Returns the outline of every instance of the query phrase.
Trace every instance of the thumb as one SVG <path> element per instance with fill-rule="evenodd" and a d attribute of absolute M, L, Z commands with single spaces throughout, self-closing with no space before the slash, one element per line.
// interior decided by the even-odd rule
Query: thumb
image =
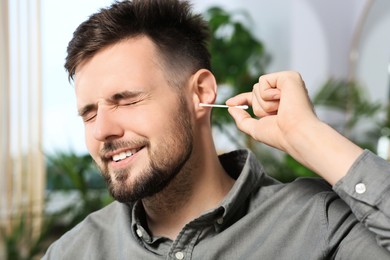
<path fill-rule="evenodd" d="M 257 120 L 251 117 L 249 113 L 242 109 L 231 107 L 228 110 L 228 111 L 234 120 L 238 128 L 239 129 L 243 132 L 253 137 L 254 138 L 253 132 L 254 134 L 255 127 Z"/>

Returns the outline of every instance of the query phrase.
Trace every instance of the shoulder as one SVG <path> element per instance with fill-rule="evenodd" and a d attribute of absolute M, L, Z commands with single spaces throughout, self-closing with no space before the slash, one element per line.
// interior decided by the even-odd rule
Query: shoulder
<path fill-rule="evenodd" d="M 75 227 L 63 236 L 71 236 L 77 232 L 78 237 L 80 233 L 87 232 L 91 229 L 96 233 L 97 230 L 102 232 L 106 230 L 106 225 L 112 226 L 116 222 L 120 221 L 121 219 L 130 217 L 129 208 L 124 204 L 114 201 L 105 207 L 89 215 L 81 222 Z"/>
<path fill-rule="evenodd" d="M 311 178 L 308 177 L 304 178 L 298 178 L 294 181 L 285 185 L 285 188 L 292 192 L 296 193 L 302 196 L 311 196 L 320 193 L 330 193 L 335 194 L 333 190 L 332 189 L 331 185 L 321 178 L 309 177 Z"/>
<path fill-rule="evenodd" d="M 85 248 L 89 248 L 92 250 L 100 248 L 100 242 L 104 237 L 111 236 L 113 231 L 114 233 L 117 228 L 124 230 L 130 230 L 131 215 L 129 206 L 118 202 L 112 202 L 111 204 L 89 215 L 81 222 L 72 229 L 64 234 L 63 236 L 52 244 L 48 250 L 44 259 L 55 256 L 74 255 L 86 254 L 89 252 Z M 109 246 L 107 243 L 105 246 Z"/>
<path fill-rule="evenodd" d="M 281 190 L 281 192 L 284 196 L 288 196 L 290 201 L 295 203 L 295 205 L 300 206 L 306 205 L 321 211 L 327 216 L 327 211 L 337 210 L 337 212 L 341 211 L 345 212 L 349 212 L 350 210 L 348 206 L 345 203 L 337 194 L 332 188 L 332 186 L 324 180 L 320 178 L 299 178 L 294 181 L 285 185 Z"/>
<path fill-rule="evenodd" d="M 270 197 L 274 198 L 275 196 L 289 200 L 297 200 L 302 199 L 306 200 L 313 197 L 319 196 L 323 196 L 324 194 L 337 195 L 332 189 L 331 185 L 324 180 L 320 178 L 307 177 L 305 178 L 298 178 L 292 182 L 286 183 L 282 183 L 274 181 L 263 181 L 259 188 L 260 195 L 264 196 L 266 194 L 268 195 L 265 197 Z M 267 178 L 272 180 L 271 177 L 266 176 Z"/>
<path fill-rule="evenodd" d="M 305 214 L 311 213 L 318 218 L 328 218 L 329 214 L 333 215 L 346 214 L 351 210 L 346 204 L 333 190 L 330 184 L 320 178 L 299 178 L 294 181 L 289 183 L 275 183 L 265 186 L 261 186 L 253 195 L 250 203 L 250 207 L 264 210 L 265 206 L 267 211 L 272 211 L 276 214 L 280 214 L 287 212 L 285 211 Z"/>
<path fill-rule="evenodd" d="M 357 221 L 352 212 L 350 207 L 339 196 L 326 181 L 320 178 L 300 178 L 284 186 L 284 196 L 288 196 L 287 200 L 290 205 L 294 204 L 296 209 L 299 208 L 305 209 L 306 214 L 311 214 L 322 220 L 322 224 L 324 224 L 327 229 L 338 228 L 342 225 L 355 225 Z"/>

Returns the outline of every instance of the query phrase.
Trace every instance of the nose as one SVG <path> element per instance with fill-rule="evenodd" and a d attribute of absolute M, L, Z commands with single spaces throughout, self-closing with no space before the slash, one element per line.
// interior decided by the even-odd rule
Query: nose
<path fill-rule="evenodd" d="M 95 139 L 103 142 L 106 141 L 118 138 L 123 136 L 124 132 L 123 128 L 121 126 L 120 122 L 120 118 L 114 116 L 114 115 L 110 109 L 103 107 L 99 107 L 99 108 L 96 115 L 94 126 L 93 134 Z"/>

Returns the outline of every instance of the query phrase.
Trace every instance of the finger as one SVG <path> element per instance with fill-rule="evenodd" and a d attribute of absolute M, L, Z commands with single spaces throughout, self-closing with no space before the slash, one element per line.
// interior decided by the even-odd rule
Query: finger
<path fill-rule="evenodd" d="M 273 115 L 277 113 L 279 107 L 280 95 L 280 90 L 274 88 L 270 88 L 269 85 L 263 86 L 265 84 L 260 84 L 258 83 L 254 85 L 253 91 L 254 95 L 253 108 L 254 112 L 257 116 L 261 116 L 261 117 L 269 115 Z"/>
<path fill-rule="evenodd" d="M 228 109 L 229 114 L 230 113 L 234 120 L 238 128 L 239 129 L 243 132 L 253 137 L 255 137 L 251 134 L 254 133 L 254 127 L 257 121 L 257 120 L 253 118 L 245 111 L 237 108 L 232 107 Z"/>
<path fill-rule="evenodd" d="M 290 90 L 299 91 L 305 90 L 306 91 L 301 75 L 299 73 L 292 71 L 285 71 L 283 72 L 279 72 L 262 75 L 259 79 L 259 83 L 261 87 L 265 90 L 266 89 L 272 89 L 288 91 Z M 291 86 L 300 86 L 300 88 L 294 88 Z"/>
<path fill-rule="evenodd" d="M 228 110 L 232 116 L 239 130 L 250 136 L 254 139 L 260 142 L 276 147 L 275 144 L 268 142 L 269 135 L 270 136 L 276 136 L 272 128 L 275 118 L 273 117 L 269 117 L 258 119 L 251 118 L 249 114 L 244 111 L 240 109 L 234 108 L 233 107 Z M 275 137 L 272 138 L 276 140 Z"/>
<path fill-rule="evenodd" d="M 261 108 L 259 111 L 258 108 L 255 112 L 254 110 L 254 112 L 257 116 L 262 117 L 270 115 L 274 115 L 278 113 L 280 102 L 278 101 L 262 101 L 260 106 Z M 259 115 L 256 114 L 259 113 Z M 258 113 L 257 111 L 258 110 Z"/>
<path fill-rule="evenodd" d="M 252 101 L 253 97 L 253 96 L 252 92 L 248 92 L 246 93 L 242 93 L 229 99 L 226 101 L 226 105 L 231 106 L 241 105 L 246 104 L 253 107 L 252 108 L 253 112 L 257 117 L 261 117 L 274 114 L 271 110 L 271 112 L 267 112 L 262 108 L 258 102 L 254 101 L 255 102 Z"/>
<path fill-rule="evenodd" d="M 313 113 L 313 107 L 309 98 L 307 89 L 303 80 L 300 74 L 296 72 L 292 71 L 287 71 L 283 72 L 278 72 L 264 75 L 259 78 L 259 83 L 261 86 L 265 85 L 265 88 L 272 88 L 280 91 L 280 103 L 284 107 L 286 111 L 293 108 L 298 110 L 294 111 L 298 114 L 309 111 Z M 283 96 L 288 97 L 288 101 L 283 100 Z"/>
<path fill-rule="evenodd" d="M 262 82 L 256 83 L 253 88 L 253 91 L 256 96 L 262 99 L 267 101 L 270 100 L 276 100 L 280 99 L 281 95 L 280 89 L 275 88 L 266 80 L 262 80 Z"/>
<path fill-rule="evenodd" d="M 252 93 L 250 92 L 245 92 L 247 93 L 242 93 L 235 96 L 231 98 L 226 101 L 226 105 L 232 106 L 239 105 L 247 105 L 251 106 L 252 104 Z"/>
<path fill-rule="evenodd" d="M 279 100 L 281 96 L 281 93 L 279 89 L 269 88 L 270 89 L 266 89 L 260 93 L 262 99 L 266 101 Z"/>

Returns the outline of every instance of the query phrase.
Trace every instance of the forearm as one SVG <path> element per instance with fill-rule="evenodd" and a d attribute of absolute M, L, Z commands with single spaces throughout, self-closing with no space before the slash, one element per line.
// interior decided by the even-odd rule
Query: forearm
<path fill-rule="evenodd" d="M 337 193 L 348 205 L 356 217 L 361 222 L 372 232 L 376 235 L 376 239 L 378 244 L 390 251 L 390 164 L 369 151 L 364 151 L 326 124 L 317 122 L 310 126 L 303 126 L 304 130 L 294 131 L 293 143 L 291 143 L 291 155 L 293 156 L 303 164 L 317 173 L 329 182 Z"/>
<path fill-rule="evenodd" d="M 288 139 L 289 141 L 285 151 L 298 161 L 321 176 L 332 185 L 333 185 L 346 175 L 346 174 L 352 165 L 363 151 L 362 149 L 347 139 L 325 123 L 319 121 L 315 121 L 305 125 L 303 123 L 298 131 L 294 131 Z"/>

